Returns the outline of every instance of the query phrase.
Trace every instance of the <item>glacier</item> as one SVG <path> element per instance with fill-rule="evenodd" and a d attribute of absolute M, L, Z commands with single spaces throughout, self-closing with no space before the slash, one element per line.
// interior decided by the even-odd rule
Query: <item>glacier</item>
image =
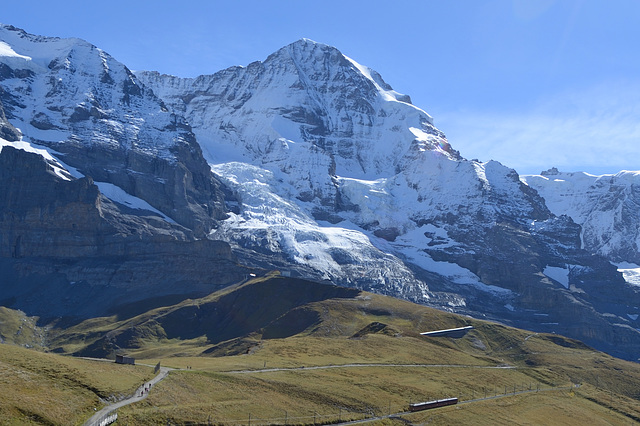
<path fill-rule="evenodd" d="M 381 259 L 398 258 L 383 268 L 378 279 L 386 286 L 391 285 L 382 275 L 409 259 L 421 268 L 461 284 L 473 283 L 478 289 L 490 290 L 474 273 L 454 263 L 434 260 L 427 252 L 416 248 L 430 240 L 419 232 L 424 221 L 444 229 L 438 218 L 460 209 L 472 210 L 487 190 L 511 199 L 508 205 L 487 207 L 484 212 L 490 216 L 500 209 L 515 211 L 530 209 L 513 171 L 496 162 L 480 163 L 463 160 L 433 123 L 433 118 L 410 102 L 410 98 L 395 91 L 374 71 L 343 55 L 333 47 L 303 39 L 278 51 L 264 61 L 222 71 L 213 75 L 187 79 L 150 72 L 137 72 L 136 76 L 173 110 L 184 114 L 193 129 L 214 172 L 236 193 L 242 204 L 241 212 L 223 223 L 211 236 L 246 246 L 249 233 L 259 229 L 268 231 L 269 247 L 286 252 L 291 260 L 315 269 L 321 276 L 357 286 L 360 277 L 370 277 L 371 273 L 352 271 L 375 270 Z M 339 250 L 351 253 L 348 263 L 337 262 L 329 253 Z M 449 248 L 458 244 L 451 238 Z M 306 235 L 302 244 L 297 235 Z"/>

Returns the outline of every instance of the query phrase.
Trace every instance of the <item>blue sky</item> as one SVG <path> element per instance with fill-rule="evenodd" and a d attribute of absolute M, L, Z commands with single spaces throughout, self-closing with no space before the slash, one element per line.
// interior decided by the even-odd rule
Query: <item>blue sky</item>
<path fill-rule="evenodd" d="M 303 1 L 134 1 L 22 1 L 5 2 L 0 13 L 0 21 L 39 35 L 82 38 L 102 48 L 132 69 L 147 69 L 186 77 L 211 73 L 227 67 L 262 60 L 281 47 L 303 37 L 334 46 L 353 59 L 378 71 L 395 90 L 411 95 L 413 103 L 433 116 L 437 127 L 446 133 L 450 142 L 466 159 L 497 160 L 523 174 L 537 173 L 554 166 L 564 171 L 586 171 L 597 174 L 640 169 L 640 0 L 491 0 Z"/>

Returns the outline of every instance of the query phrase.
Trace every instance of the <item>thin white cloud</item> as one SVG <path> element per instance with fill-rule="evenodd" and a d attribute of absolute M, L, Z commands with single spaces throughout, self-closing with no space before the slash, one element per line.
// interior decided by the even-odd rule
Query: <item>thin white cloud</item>
<path fill-rule="evenodd" d="M 561 93 L 540 101 L 536 107 L 527 112 L 491 111 L 462 112 L 436 117 L 438 126 L 447 134 L 449 141 L 465 158 L 477 158 L 483 161 L 491 159 L 499 161 L 523 174 L 536 173 L 554 166 L 566 171 L 585 171 L 595 173 L 612 173 L 622 170 L 640 170 L 640 84 L 605 84 L 585 91 Z"/>
<path fill-rule="evenodd" d="M 556 0 L 538 0 L 534 1 L 526 0 L 512 0 L 513 10 L 515 17 L 523 21 L 528 21 L 533 20 L 544 14 L 548 10 L 552 7 Z"/>

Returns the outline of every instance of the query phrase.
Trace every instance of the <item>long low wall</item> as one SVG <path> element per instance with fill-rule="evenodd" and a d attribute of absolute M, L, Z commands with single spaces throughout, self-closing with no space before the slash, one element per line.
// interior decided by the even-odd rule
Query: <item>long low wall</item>
<path fill-rule="evenodd" d="M 461 337 L 465 335 L 469 330 L 473 329 L 473 326 L 467 326 L 463 327 L 448 329 L 438 330 L 427 332 L 423 332 L 419 334 L 429 337 L 437 337 L 441 336 L 452 337 Z"/>

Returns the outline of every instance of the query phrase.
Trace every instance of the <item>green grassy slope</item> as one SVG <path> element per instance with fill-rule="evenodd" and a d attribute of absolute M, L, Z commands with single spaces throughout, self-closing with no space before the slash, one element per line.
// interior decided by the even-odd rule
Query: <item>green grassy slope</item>
<path fill-rule="evenodd" d="M 24 312 L 10 309 L 0 306 L 0 343 L 12 343 L 18 345 L 27 347 L 42 348 L 46 346 L 46 329 L 37 326 L 38 317 L 28 317 Z"/>
<path fill-rule="evenodd" d="M 396 299 L 323 284 L 281 277 L 273 274 L 201 298 L 155 309 L 131 318 L 96 318 L 63 330 L 51 330 L 48 347 L 65 353 L 109 355 L 122 350 L 144 362 L 177 368 L 142 402 L 119 410 L 120 421 L 126 424 L 168 424 L 247 423 L 251 415 L 253 424 L 318 424 L 405 411 L 411 402 L 455 396 L 466 403 L 456 406 L 402 416 L 405 422 L 443 424 L 576 424 L 630 424 L 640 421 L 640 364 L 623 361 L 595 351 L 578 341 L 551 334 L 539 334 L 447 313 Z M 96 395 L 106 395 L 124 388 L 135 388 L 136 377 L 126 385 L 104 381 L 104 374 L 90 374 L 90 365 L 74 383 L 90 384 L 95 390 L 81 391 L 70 385 L 61 386 L 64 392 L 85 392 L 87 399 L 72 403 L 80 412 L 90 410 Z M 461 337 L 424 337 L 418 333 L 471 325 L 473 329 Z M 51 383 L 66 383 L 64 368 L 50 372 Z M 24 418 L 17 402 L 8 402 L 13 418 Z M 14 361 L 5 363 L 7 371 L 25 370 Z M 56 356 L 60 363 L 86 361 Z M 46 387 L 29 391 L 37 395 L 47 391 Z M 386 424 L 402 421 L 387 418 L 378 422 Z M 501 398 L 465 402 L 494 395 Z M 525 390 L 534 392 L 512 395 Z"/>
<path fill-rule="evenodd" d="M 0 349 L 0 424 L 40 424 L 59 425 L 82 424 L 93 412 L 95 408 L 101 408 L 105 401 L 115 401 L 131 394 L 139 385 L 153 376 L 153 368 L 141 366 L 117 365 L 111 362 L 99 362 L 45 353 L 9 344 L 1 344 Z"/>

